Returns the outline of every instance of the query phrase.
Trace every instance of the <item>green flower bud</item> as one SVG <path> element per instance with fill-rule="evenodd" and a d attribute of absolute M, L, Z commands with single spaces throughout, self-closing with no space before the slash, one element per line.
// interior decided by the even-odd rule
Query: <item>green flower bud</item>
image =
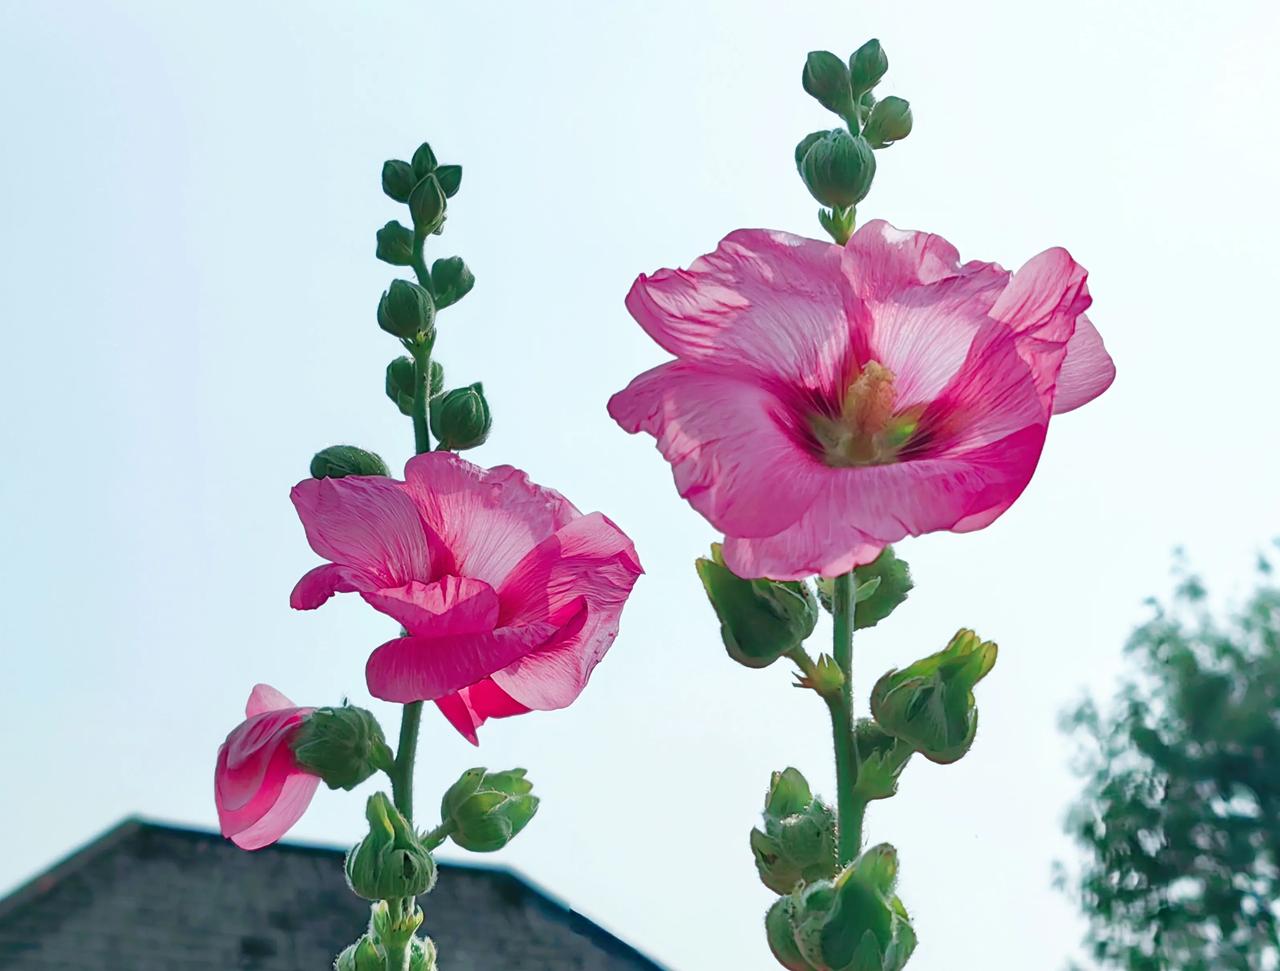
<path fill-rule="evenodd" d="M 859 630 L 872 627 L 887 617 L 904 602 L 914 585 L 907 561 L 898 558 L 891 546 L 886 546 L 873 562 L 855 568 L 855 629 Z M 818 597 L 824 608 L 831 612 L 834 581 L 829 578 L 819 578 L 817 585 Z"/>
<path fill-rule="evenodd" d="M 850 84 L 850 73 L 844 62 L 833 53 L 826 51 L 813 51 L 808 54 L 802 77 L 803 89 L 828 109 L 845 119 L 853 115 L 853 96 Z"/>
<path fill-rule="evenodd" d="M 401 356 L 390 362 L 386 370 L 385 389 L 387 396 L 405 416 L 411 416 L 415 393 L 415 366 L 411 357 Z M 439 394 L 444 384 L 444 368 L 438 361 L 432 360 L 430 366 L 430 379 L 429 398 Z"/>
<path fill-rule="evenodd" d="M 386 900 L 374 901 L 371 910 L 369 935 L 381 949 L 399 951 L 409 947 L 423 921 L 423 911 L 415 904 L 409 913 L 398 917 L 394 914 Z"/>
<path fill-rule="evenodd" d="M 446 197 L 450 198 L 454 196 L 460 187 L 462 175 L 462 167 L 458 165 L 444 165 L 438 167 L 434 172 Z"/>
<path fill-rule="evenodd" d="M 452 305 L 464 297 L 474 286 L 475 278 L 460 256 L 436 260 L 431 266 L 431 281 L 437 308 L 442 308 Z"/>
<path fill-rule="evenodd" d="M 794 971 L 902 971 L 917 942 L 904 907 L 894 893 L 897 870 L 896 854 L 892 847 L 883 844 L 867 851 L 832 880 L 822 880 L 799 888 L 779 906 L 775 905 L 765 923 L 770 943 L 781 964 Z"/>
<path fill-rule="evenodd" d="M 325 448 L 314 455 L 310 464 L 310 473 L 313 478 L 341 478 L 352 475 L 379 476 L 389 476 L 390 472 L 384 460 L 376 454 L 354 446 L 346 445 L 336 445 Z"/>
<path fill-rule="evenodd" d="M 789 971 L 814 971 L 813 967 L 802 955 L 796 943 L 794 931 L 794 900 L 789 896 L 783 896 L 778 899 L 767 913 L 765 921 L 766 934 L 770 949 L 780 964 Z"/>
<path fill-rule="evenodd" d="M 291 744 L 300 767 L 320 777 L 331 789 L 351 790 L 380 770 L 386 771 L 392 767 L 393 757 L 376 717 L 365 709 L 345 705 L 317 709 L 306 718 Z"/>
<path fill-rule="evenodd" d="M 415 177 L 415 182 L 424 178 L 436 170 L 438 162 L 435 155 L 429 144 L 424 141 L 413 154 L 411 162 L 412 170 Z"/>
<path fill-rule="evenodd" d="M 811 674 L 801 674 L 797 676 L 796 686 L 815 690 L 821 697 L 830 698 L 837 696 L 845 681 L 845 674 L 830 654 L 820 654 Z"/>
<path fill-rule="evenodd" d="M 483 393 L 482 383 L 478 382 L 466 387 L 452 390 L 431 401 L 430 410 L 431 429 L 445 450 L 458 451 L 480 446 L 487 439 L 492 423 L 490 409 Z"/>
<path fill-rule="evenodd" d="M 437 971 L 437 951 L 433 940 L 429 938 L 423 939 L 415 937 L 411 943 L 409 966 L 409 971 Z"/>
<path fill-rule="evenodd" d="M 376 255 L 378 259 L 393 265 L 404 266 L 412 265 L 414 253 L 414 237 L 412 232 L 397 221 L 392 220 L 376 233 Z"/>
<path fill-rule="evenodd" d="M 997 644 L 983 641 L 971 630 L 960 630 L 944 650 L 914 663 L 902 670 L 891 670 L 877 682 L 872 692 L 871 705 L 873 716 L 885 731 L 907 743 L 931 761 L 946 764 L 958 760 L 969 750 L 976 734 L 978 716 L 973 688 L 993 668 L 997 655 Z"/>
<path fill-rule="evenodd" d="M 803 171 L 802 166 L 803 160 L 809 149 L 816 143 L 824 139 L 830 133 L 824 130 L 810 133 L 797 144 L 795 152 L 795 161 L 798 172 L 803 176 Z"/>
<path fill-rule="evenodd" d="M 887 57 L 878 39 L 871 39 L 851 55 L 849 63 L 850 80 L 853 97 L 858 98 L 875 87 L 887 72 L 888 66 Z"/>
<path fill-rule="evenodd" d="M 385 971 L 386 963 L 385 956 L 369 936 L 363 936 L 355 943 L 343 950 L 336 960 L 334 967 L 335 971 Z"/>
<path fill-rule="evenodd" d="M 837 869 L 836 846 L 836 818 L 831 808 L 812 796 L 807 782 L 798 770 L 790 768 L 773 774 L 764 810 L 764 829 L 751 830 L 750 843 L 760 877 L 765 886 L 779 894 L 788 894 L 801 882 L 810 882 L 832 877 Z"/>
<path fill-rule="evenodd" d="M 812 196 L 824 205 L 837 209 L 846 209 L 859 203 L 869 192 L 875 174 L 876 164 L 874 152 L 865 139 L 842 128 L 825 133 L 822 138 L 811 143 L 800 163 L 800 173 Z"/>
<path fill-rule="evenodd" d="M 384 163 L 382 171 L 382 187 L 385 194 L 397 202 L 406 203 L 414 186 L 418 180 L 413 168 L 410 164 L 400 160 L 389 160 Z"/>
<path fill-rule="evenodd" d="M 482 768 L 474 768 L 464 773 L 444 795 L 441 808 L 443 822 L 455 844 L 475 852 L 492 852 L 504 846 L 524 828 L 535 814 L 540 800 L 531 794 L 532 784 L 525 778 L 526 770 L 520 769 L 491 773 Z"/>
<path fill-rule="evenodd" d="M 874 149 L 884 148 L 908 136 L 912 129 L 913 120 L 909 104 L 906 100 L 895 96 L 890 96 L 876 103 L 865 126 L 863 134 Z"/>
<path fill-rule="evenodd" d="M 434 175 L 428 175 L 420 180 L 410 194 L 409 203 L 410 212 L 416 233 L 421 237 L 438 231 L 444 222 L 446 207 L 446 197 L 440 183 Z"/>
<path fill-rule="evenodd" d="M 867 802 L 891 797 L 897 793 L 898 780 L 902 771 L 914 753 L 914 749 L 908 744 L 890 735 L 871 719 L 860 719 L 855 726 L 855 743 L 858 753 L 858 771 L 854 786 L 855 795 Z"/>
<path fill-rule="evenodd" d="M 434 331 L 435 305 L 430 293 L 421 286 L 406 280 L 395 280 L 380 299 L 377 312 L 378 323 L 383 330 L 406 341 L 421 341 Z"/>
<path fill-rule="evenodd" d="M 712 544 L 711 559 L 699 558 L 696 567 L 710 601 L 720 621 L 722 639 L 731 658 L 747 667 L 764 668 L 802 643 L 813 631 L 817 618 L 817 604 L 807 584 L 797 581 L 750 580 L 738 577 L 725 565 L 720 544 Z"/>
<path fill-rule="evenodd" d="M 369 834 L 349 852 L 346 861 L 346 875 L 353 892 L 366 899 L 383 901 L 400 897 L 412 897 L 428 892 L 436 881 L 436 864 L 404 818 L 384 793 L 378 792 L 369 798 L 365 814 L 371 828 Z"/>

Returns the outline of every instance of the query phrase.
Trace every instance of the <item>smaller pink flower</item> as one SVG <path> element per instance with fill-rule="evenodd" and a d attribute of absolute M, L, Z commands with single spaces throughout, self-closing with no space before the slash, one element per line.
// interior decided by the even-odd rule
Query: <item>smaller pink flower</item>
<path fill-rule="evenodd" d="M 284 695 L 268 685 L 258 684 L 253 689 L 246 705 L 246 719 L 230 733 L 218 752 L 215 774 L 215 799 L 222 833 L 242 849 L 255 850 L 276 842 L 293 826 L 306 810 L 320 781 L 319 777 L 305 771 L 298 765 L 291 746 L 295 734 L 313 709 L 297 707 Z"/>

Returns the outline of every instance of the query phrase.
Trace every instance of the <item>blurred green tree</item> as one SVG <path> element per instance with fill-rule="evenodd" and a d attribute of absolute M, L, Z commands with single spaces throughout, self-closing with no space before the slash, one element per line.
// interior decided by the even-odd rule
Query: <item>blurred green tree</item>
<path fill-rule="evenodd" d="M 1270 971 L 1280 966 L 1277 920 L 1280 897 L 1280 596 L 1269 560 L 1259 559 L 1257 587 L 1240 607 L 1226 612 L 1211 610 L 1204 583 L 1178 566 L 1179 583 L 1171 604 L 1152 602 L 1153 617 L 1135 630 L 1125 647 L 1132 667 L 1106 711 L 1090 697 L 1064 717 L 1064 727 L 1080 744 L 1078 768 L 1086 784 L 1067 817 L 1066 830 L 1084 852 L 1084 863 L 1075 872 L 1058 865 L 1058 884 L 1076 898 L 1088 923 L 1086 942 L 1093 959 L 1102 967 L 1139 971 Z"/>

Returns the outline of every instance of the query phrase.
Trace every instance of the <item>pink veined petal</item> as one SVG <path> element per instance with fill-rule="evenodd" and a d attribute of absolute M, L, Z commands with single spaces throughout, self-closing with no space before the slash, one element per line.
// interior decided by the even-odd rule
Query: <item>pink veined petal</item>
<path fill-rule="evenodd" d="M 609 414 L 629 433 L 645 432 L 655 437 L 658 448 L 671 465 L 678 491 L 719 530 L 741 536 L 771 536 L 798 519 L 816 494 L 825 467 L 801 444 L 809 432 L 797 426 L 800 404 L 787 403 L 768 387 L 753 378 L 711 373 L 685 362 L 671 362 L 642 373 L 609 401 Z"/>
<path fill-rule="evenodd" d="M 488 633 L 497 626 L 499 614 L 499 599 L 492 587 L 483 581 L 465 577 L 447 576 L 428 585 L 415 580 L 401 587 L 363 593 L 363 597 L 373 607 L 397 620 L 412 635 L 440 636 L 450 634 Z"/>
<path fill-rule="evenodd" d="M 246 705 L 246 717 L 250 718 L 268 711 L 297 707 L 288 697 L 271 686 L 264 683 L 258 683 L 252 689 Z"/>
<path fill-rule="evenodd" d="M 334 563 L 361 571 L 382 586 L 396 586 L 414 579 L 430 579 L 431 567 L 426 536 L 416 508 L 399 483 L 383 477 L 350 476 L 343 478 L 307 479 L 293 488 L 291 497 L 305 528 L 308 541 L 316 553 Z"/>
<path fill-rule="evenodd" d="M 366 664 L 366 679 L 371 694 L 384 700 L 400 703 L 437 699 L 476 682 L 542 646 L 554 637 L 577 633 L 586 619 L 586 603 L 580 600 L 564 617 L 518 627 L 500 628 L 489 633 L 430 637 L 404 637 L 387 642 L 374 651 Z"/>
<path fill-rule="evenodd" d="M 227 835 L 239 847 L 246 850 L 260 849 L 281 839 L 306 811 L 315 793 L 320 781 L 319 777 L 299 772 L 289 776 L 284 783 L 278 798 L 258 820 L 244 829 Z"/>
<path fill-rule="evenodd" d="M 490 718 L 503 718 L 528 713 L 531 709 L 515 701 L 490 679 L 484 679 L 455 693 L 436 700 L 438 708 L 454 728 L 475 746 L 479 744 L 477 729 Z"/>
<path fill-rule="evenodd" d="M 686 270 L 660 270 L 652 275 L 637 278 L 625 302 L 633 317 L 660 345 L 679 358 L 713 369 L 745 370 L 783 378 L 799 387 L 829 391 L 849 369 L 851 323 L 864 312 L 840 276 L 840 248 L 830 243 L 767 230 L 739 230 L 723 239 L 714 253 L 699 258 Z"/>
<path fill-rule="evenodd" d="M 295 609 L 303 610 L 316 609 L 338 592 L 354 592 L 363 588 L 376 586 L 374 580 L 360 571 L 330 563 L 316 567 L 309 571 L 298 581 L 290 595 L 290 605 Z"/>
<path fill-rule="evenodd" d="M 1031 365 L 1039 392 L 1046 402 L 1052 402 L 1058 374 L 1079 318 L 1092 302 L 1087 287 L 1087 272 L 1062 247 L 1055 247 L 1036 255 L 1014 273 L 1011 281 L 992 307 L 991 316 L 1009 326 L 1015 334 L 1020 354 Z"/>
<path fill-rule="evenodd" d="M 407 463 L 405 489 L 417 506 L 425 523 L 450 553 L 452 560 L 447 572 L 476 578 L 497 587 L 516 563 L 532 547 L 579 514 L 575 507 L 557 491 L 533 484 L 525 473 L 505 465 L 486 470 L 445 451 L 416 456 Z"/>
<path fill-rule="evenodd" d="M 876 219 L 863 224 L 848 241 L 842 254 L 842 269 L 858 296 L 867 301 L 881 302 L 906 289 L 935 282 L 957 274 L 960 270 L 958 250 L 942 237 L 924 232 L 900 230 L 883 220 Z"/>
<path fill-rule="evenodd" d="M 1066 347 L 1066 353 L 1058 377 L 1054 401 L 1054 414 L 1069 412 L 1089 402 L 1107 390 L 1115 379 L 1116 369 L 1099 333 L 1086 315 L 1081 314 L 1077 321 L 1076 329 Z"/>
<path fill-rule="evenodd" d="M 248 718 L 233 730 L 219 750 L 218 767 L 215 786 L 219 805 L 229 810 L 239 810 L 258 797 L 265 788 L 269 788 L 272 773 L 281 773 L 292 768 L 293 764 L 289 741 L 310 709 L 287 708 L 265 711 Z"/>
<path fill-rule="evenodd" d="M 553 710 L 567 706 L 582 692 L 592 672 L 616 637 L 621 611 L 642 569 L 631 540 L 604 515 L 595 513 L 570 523 L 524 558 L 500 590 L 506 624 L 528 623 L 559 615 L 579 597 L 586 601 L 587 616 L 581 629 L 571 636 L 563 636 L 492 674 L 492 681 L 520 705 L 539 710 Z"/>
<path fill-rule="evenodd" d="M 796 523 L 774 536 L 761 538 L 743 538 L 726 536 L 723 547 L 725 561 L 730 570 L 741 577 L 783 580 L 800 580 L 812 576 L 835 577 L 874 560 L 883 549 L 883 544 L 872 541 L 847 522 L 833 523 L 819 522 L 817 513 L 811 510 Z"/>

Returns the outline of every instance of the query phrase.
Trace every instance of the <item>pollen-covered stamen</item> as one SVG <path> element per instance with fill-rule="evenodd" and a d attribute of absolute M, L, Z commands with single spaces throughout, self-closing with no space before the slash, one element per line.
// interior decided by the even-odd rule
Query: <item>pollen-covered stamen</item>
<path fill-rule="evenodd" d="M 811 427 L 823 451 L 824 461 L 833 468 L 882 464 L 894 461 L 898 452 L 915 433 L 919 415 L 912 412 L 897 414 L 895 410 L 897 395 L 892 371 L 875 361 L 868 361 L 853 378 L 844 394 L 839 416 L 813 415 L 810 420 Z"/>

